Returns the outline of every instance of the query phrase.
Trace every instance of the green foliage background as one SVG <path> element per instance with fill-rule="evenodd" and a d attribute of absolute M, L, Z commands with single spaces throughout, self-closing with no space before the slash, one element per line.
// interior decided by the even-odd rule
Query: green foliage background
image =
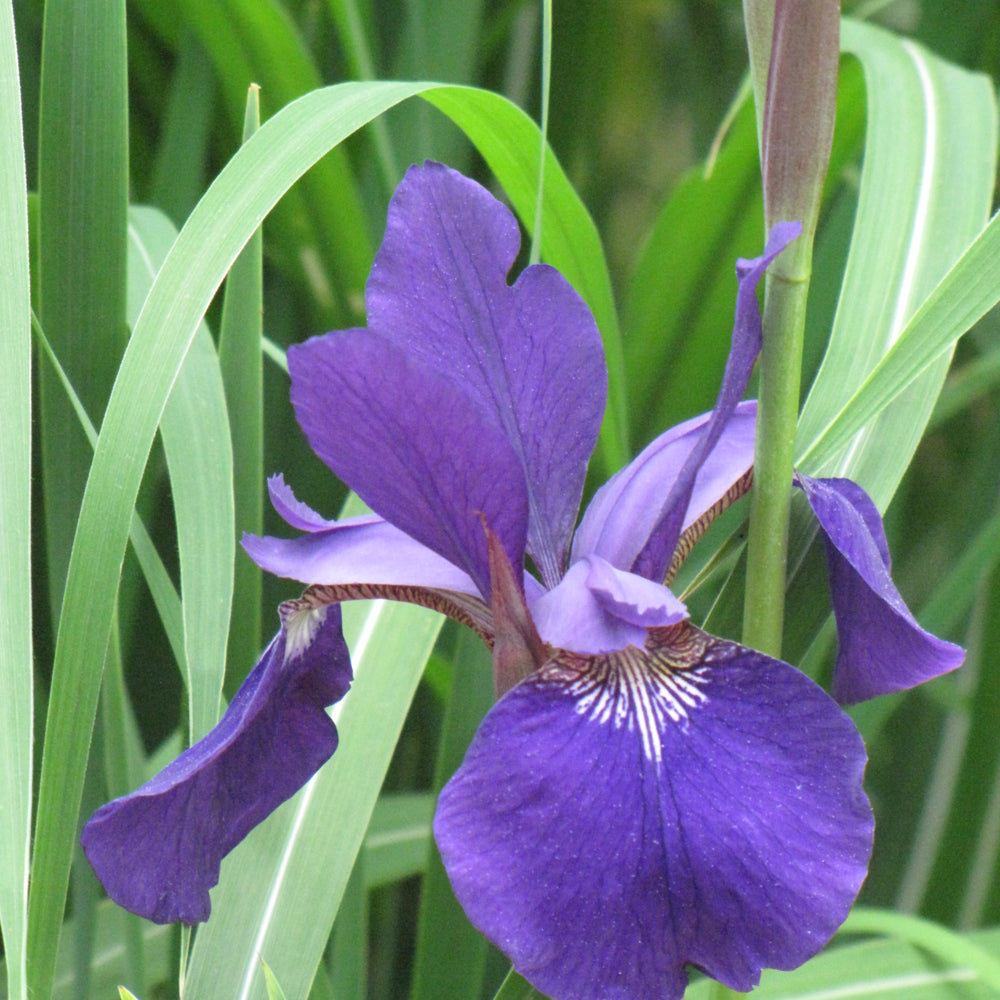
<path fill-rule="evenodd" d="M 712 405 L 731 333 L 734 258 L 759 253 L 763 227 L 753 108 L 738 98 L 747 67 L 740 5 L 730 0 L 554 3 L 544 212 L 535 234 L 542 54 L 541 5 L 510 0 L 118 0 L 20 0 L 0 5 L 0 924 L 4 935 L 0 996 L 110 997 L 119 982 L 139 997 L 184 997 L 463 998 L 536 996 L 463 920 L 429 837 L 435 790 L 452 774 L 491 698 L 488 658 L 470 635 L 415 607 L 350 605 L 344 613 L 359 680 L 337 713 L 342 748 L 307 791 L 281 809 L 230 856 L 213 899 L 213 919 L 192 938 L 132 918 L 106 901 L 74 845 L 81 820 L 110 795 L 124 794 L 210 727 L 278 624 L 272 609 L 295 589 L 257 573 L 235 544 L 241 531 L 283 531 L 263 503 L 263 475 L 282 470 L 302 498 L 328 516 L 356 503 L 309 451 L 290 414 L 282 348 L 323 330 L 363 323 L 363 288 L 392 191 L 408 164 L 436 157 L 480 179 L 508 198 L 546 260 L 561 268 L 591 305 L 605 340 L 611 379 L 610 405 L 591 471 L 590 490 L 663 429 Z M 994 223 L 1000 4 L 846 3 L 837 126 L 811 291 L 798 447 L 803 469 L 855 475 L 885 510 L 897 584 L 923 624 L 968 646 L 968 664 L 955 675 L 854 711 L 871 757 L 867 786 L 879 820 L 875 856 L 859 909 L 828 951 L 796 973 L 764 975 L 760 996 L 991 997 L 1000 985 L 1000 669 L 1000 329 L 1000 236 Z M 795 519 L 785 657 L 824 681 L 835 648 L 821 557 L 804 519 Z M 715 633 L 739 636 L 743 507 L 737 506 L 698 548 L 685 574 L 690 605 Z M 886 937 L 857 945 L 852 933 Z"/>

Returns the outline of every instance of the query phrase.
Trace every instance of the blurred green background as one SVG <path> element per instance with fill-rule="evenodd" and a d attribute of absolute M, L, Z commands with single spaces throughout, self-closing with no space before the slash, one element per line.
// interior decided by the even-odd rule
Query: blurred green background
<path fill-rule="evenodd" d="M 601 234 L 621 322 L 632 453 L 672 422 L 712 406 L 728 343 L 734 257 L 757 253 L 763 235 L 752 109 L 737 102 L 747 63 L 741 4 L 727 0 L 558 2 L 554 4 L 549 141 Z M 917 692 L 858 710 L 871 755 L 868 787 L 879 821 L 875 858 L 862 901 L 919 913 L 964 930 L 1000 921 L 1000 578 L 980 532 L 996 514 L 1000 480 L 1000 328 L 992 312 L 963 340 L 928 432 L 886 516 L 897 584 L 918 616 L 972 649 L 968 667 Z M 502 93 L 537 119 L 540 107 L 541 9 L 537 3 L 469 0 L 289 0 L 136 0 L 128 5 L 128 184 L 131 202 L 159 207 L 179 227 L 241 142 L 248 85 L 259 83 L 262 120 L 320 85 L 355 79 L 420 79 L 469 83 Z M 461 131 L 427 103 L 408 100 L 338 147 L 287 195 L 263 225 L 263 334 L 279 348 L 329 329 L 363 324 L 363 287 L 393 189 L 408 164 L 435 157 L 491 184 L 491 175 Z M 842 61 L 842 99 L 825 215 L 820 227 L 806 347 L 806 386 L 821 362 L 846 256 L 863 148 L 865 97 L 856 63 Z M 184 717 L 184 690 L 166 635 L 131 554 L 126 561 L 120 609 L 125 674 L 144 749 L 151 753 L 176 732 Z M 1000 3 L 946 4 L 903 0 L 893 3 L 844 3 L 844 11 L 914 39 L 948 61 L 1000 80 Z M 459 658 L 472 657 L 465 635 L 448 625 L 417 691 L 387 779 L 386 792 L 421 794 L 434 786 L 438 741 Z M 365 911 L 371 956 L 358 978 L 371 997 L 406 997 L 412 980 L 420 878 L 415 875 L 376 888 Z M 332 517 L 346 494 L 309 450 L 292 419 L 283 370 L 264 363 L 264 473 L 284 472 L 302 499 Z M 43 3 L 15 0 L 29 187 L 37 190 Z M 35 489 L 35 639 L 40 731 L 54 642 L 54 570 L 43 532 L 54 503 L 41 484 Z M 155 447 L 138 506 L 175 581 L 178 565 L 170 490 L 162 449 Z M 252 624 L 243 646 L 261 646 L 277 625 L 270 608 L 296 591 L 287 581 L 263 580 L 263 622 Z M 950 607 L 938 585 L 978 553 L 966 605 Z M 815 642 L 790 643 L 818 677 L 830 669 L 830 628 Z M 507 967 L 492 953 L 481 991 L 491 997 Z M 230 695 L 251 662 L 230 662 L 225 689 Z M 221 293 L 207 315 L 211 331 L 221 328 Z M 266 510 L 265 529 L 280 534 L 282 525 Z M 669 345 L 671 365 L 647 361 L 659 358 Z M 812 640 L 814 616 L 800 626 Z M 715 591 L 701 598 L 707 614 Z"/>

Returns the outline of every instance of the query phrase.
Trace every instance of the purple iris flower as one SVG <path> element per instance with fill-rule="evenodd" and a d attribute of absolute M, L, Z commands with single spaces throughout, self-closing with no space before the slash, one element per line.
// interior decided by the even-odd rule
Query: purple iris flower
<path fill-rule="evenodd" d="M 768 265 L 799 232 L 797 223 L 775 226 L 762 257 L 739 263 L 733 344 L 714 411 L 668 430 L 598 491 L 576 527 L 586 468 L 605 408 L 606 370 L 598 330 L 586 305 L 555 269 L 538 264 L 507 281 L 521 242 L 515 217 L 483 188 L 444 166 L 411 168 L 390 203 L 387 230 L 366 289 L 368 326 L 315 338 L 288 351 L 292 404 L 312 448 L 376 513 L 329 522 L 296 499 L 280 475 L 269 482 L 273 506 L 301 535 L 291 539 L 245 537 L 244 548 L 265 570 L 311 584 L 218 728 L 140 791 L 100 809 L 83 834 L 86 852 L 114 899 L 154 920 L 204 920 L 221 855 L 328 757 L 336 743 L 331 725 L 305 724 L 302 691 L 316 710 L 343 695 L 351 674 L 332 612 L 316 627 L 317 609 L 345 600 L 381 597 L 431 606 L 474 628 L 492 648 L 499 701 L 486 717 L 461 767 L 440 796 L 433 830 L 455 891 L 470 918 L 538 989 L 558 999 L 660 1000 L 683 995 L 688 963 L 737 990 L 753 987 L 763 967 L 794 968 L 819 950 L 846 916 L 867 872 L 874 821 L 861 785 L 866 755 L 855 727 L 830 696 L 790 665 L 699 630 L 668 585 L 682 559 L 713 518 L 749 487 L 756 405 L 741 400 L 761 343 L 756 288 Z M 921 630 L 894 588 L 879 513 L 855 483 L 798 476 L 828 547 L 834 608 L 841 640 L 833 691 L 846 702 L 909 686 L 958 666 L 963 652 Z M 296 767 L 274 749 L 282 726 L 297 733 Z M 274 758 L 250 768 L 239 741 L 262 741 Z M 232 814 L 214 807 L 220 795 L 240 802 Z M 309 676 L 309 690 L 284 676 Z"/>

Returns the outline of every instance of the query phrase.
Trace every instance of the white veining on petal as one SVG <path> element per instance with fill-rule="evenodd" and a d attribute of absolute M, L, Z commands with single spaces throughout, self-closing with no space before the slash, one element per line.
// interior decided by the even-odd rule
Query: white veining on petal
<path fill-rule="evenodd" d="M 329 605 L 307 606 L 294 609 L 284 617 L 285 643 L 284 664 L 297 658 L 312 644 L 320 626 L 324 622 Z"/>
<path fill-rule="evenodd" d="M 569 654 L 561 663 L 558 657 L 546 670 L 547 678 L 561 683 L 566 694 L 575 700 L 575 711 L 600 725 L 612 724 L 616 729 L 625 726 L 631 732 L 639 732 L 645 757 L 658 766 L 662 759 L 662 731 L 671 723 L 687 729 L 691 711 L 709 700 L 702 688 L 709 682 L 706 654 L 693 666 L 633 646 L 629 646 L 614 653 L 585 657 Z"/>

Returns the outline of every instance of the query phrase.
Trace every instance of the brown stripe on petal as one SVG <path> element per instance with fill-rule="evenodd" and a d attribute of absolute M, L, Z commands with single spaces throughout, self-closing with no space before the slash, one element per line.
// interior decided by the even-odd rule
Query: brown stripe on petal
<path fill-rule="evenodd" d="M 752 466 L 740 479 L 736 481 L 718 501 L 706 511 L 681 534 L 663 582 L 665 586 L 669 585 L 693 547 L 706 531 L 712 522 L 737 500 L 749 491 L 753 480 L 753 471 Z"/>
<path fill-rule="evenodd" d="M 283 602 L 278 610 L 283 622 L 296 614 L 330 604 L 353 600 L 391 600 L 414 604 L 442 613 L 472 629 L 492 649 L 494 638 L 493 616 L 485 602 L 475 596 L 451 590 L 399 585 L 373 584 L 322 585 L 315 584 L 308 587 L 299 598 Z"/>
<path fill-rule="evenodd" d="M 659 766 L 662 759 L 662 734 L 668 724 L 676 724 L 685 733 L 693 713 L 709 699 L 703 688 L 709 683 L 707 668 L 715 657 L 716 647 L 727 645 L 684 621 L 676 625 L 650 629 L 644 650 L 631 645 L 612 653 L 589 656 L 559 649 L 538 673 L 537 683 L 558 685 L 575 703 L 575 710 L 595 723 L 627 729 L 637 734 L 645 757 Z"/>

